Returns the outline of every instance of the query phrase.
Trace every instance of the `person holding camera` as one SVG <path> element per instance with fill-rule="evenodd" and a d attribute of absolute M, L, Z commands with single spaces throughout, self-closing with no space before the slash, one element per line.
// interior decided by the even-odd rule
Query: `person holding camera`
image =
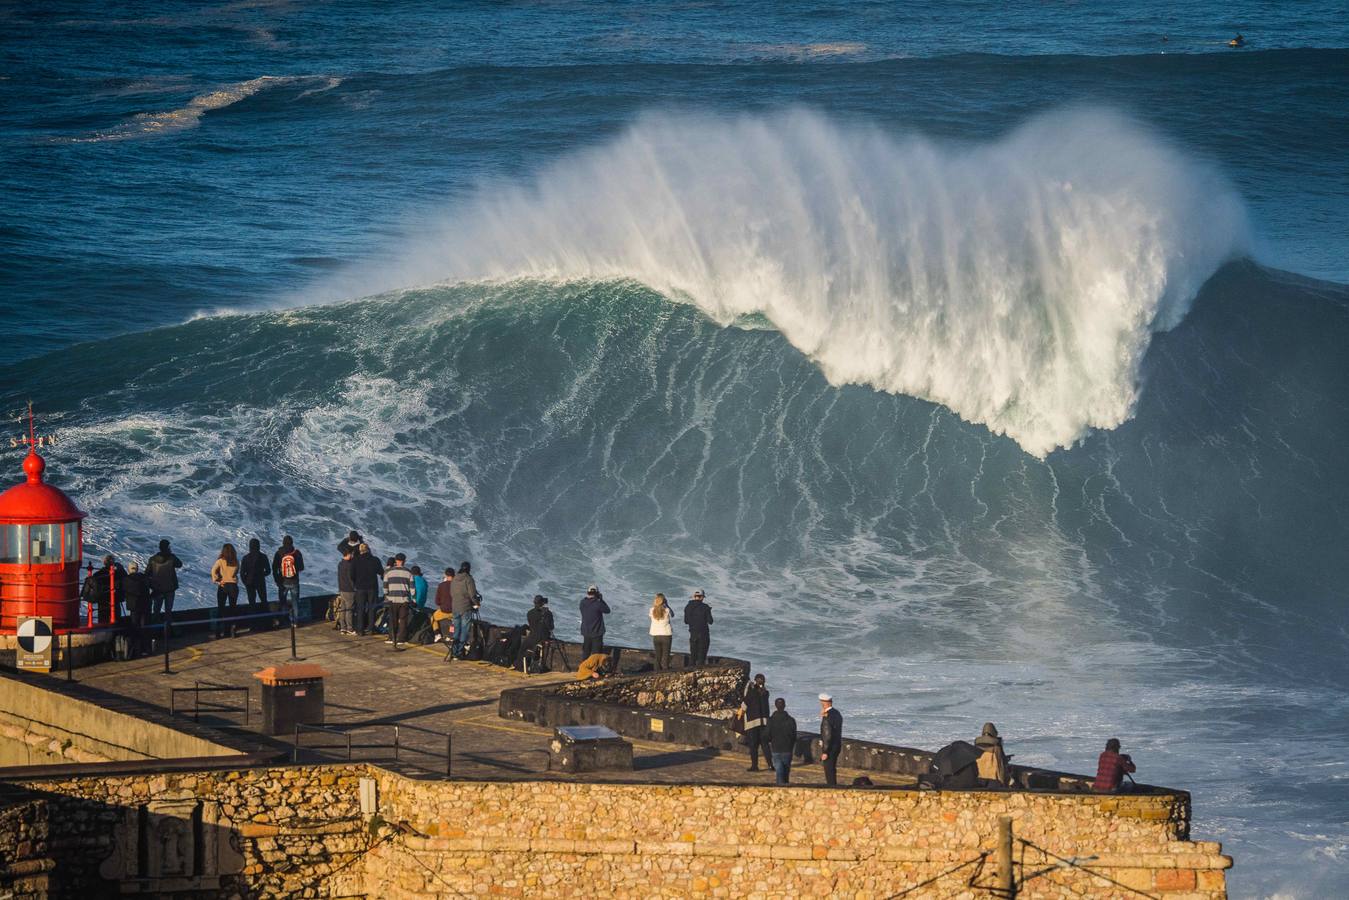
<path fill-rule="evenodd" d="M 1092 788 L 1097 792 L 1113 793 L 1121 790 L 1124 777 L 1136 771 L 1136 767 L 1129 755 L 1120 753 L 1121 743 L 1117 738 L 1112 738 L 1107 741 L 1105 750 L 1098 757 L 1098 772 Z"/>
<path fill-rule="evenodd" d="M 581 623 L 581 632 L 583 640 L 582 659 L 587 659 L 593 655 L 602 651 L 605 632 L 605 615 L 611 612 L 597 586 L 592 584 L 580 603 Z"/>
<path fill-rule="evenodd" d="M 705 601 L 705 593 L 701 590 L 696 590 L 684 611 L 684 622 L 689 627 L 690 643 L 689 666 L 706 666 L 710 642 L 710 627 L 713 622 L 712 611 Z"/>
<path fill-rule="evenodd" d="M 649 611 L 649 633 L 652 640 L 656 671 L 665 671 L 670 669 L 670 659 L 673 636 L 672 624 L 673 620 L 672 612 L 663 593 L 657 593 L 654 598 L 652 607 Z"/>

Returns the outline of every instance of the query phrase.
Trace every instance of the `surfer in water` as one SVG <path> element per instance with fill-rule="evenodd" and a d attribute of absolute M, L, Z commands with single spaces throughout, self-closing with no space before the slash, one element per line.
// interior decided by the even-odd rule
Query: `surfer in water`
<path fill-rule="evenodd" d="M 1243 35 L 1238 32 L 1234 38 L 1228 41 L 1228 46 L 1234 48 L 1243 47 L 1246 43 Z"/>

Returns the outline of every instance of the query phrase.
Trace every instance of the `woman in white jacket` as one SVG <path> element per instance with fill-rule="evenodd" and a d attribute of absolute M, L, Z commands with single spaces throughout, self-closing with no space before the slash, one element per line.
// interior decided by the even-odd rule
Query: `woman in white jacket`
<path fill-rule="evenodd" d="M 650 623 L 649 632 L 651 636 L 655 655 L 655 667 L 658 672 L 670 669 L 670 658 L 672 642 L 672 614 L 665 597 L 663 593 L 657 593 L 649 611 Z"/>

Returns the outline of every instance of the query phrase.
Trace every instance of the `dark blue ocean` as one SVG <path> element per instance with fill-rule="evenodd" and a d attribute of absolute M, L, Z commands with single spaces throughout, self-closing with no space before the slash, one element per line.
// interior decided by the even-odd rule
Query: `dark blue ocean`
<path fill-rule="evenodd" d="M 604 587 L 615 640 L 642 643 L 649 595 L 705 589 L 717 617 L 712 649 L 750 657 L 799 713 L 819 689 L 833 691 L 854 735 L 932 748 L 996 721 L 1018 762 L 1089 772 L 1106 737 L 1120 736 L 1147 781 L 1193 790 L 1196 834 L 1235 853 L 1234 897 L 1312 898 L 1349 896 L 1349 556 L 1349 20 L 1343 2 L 552 3 L 258 3 L 0 3 L 0 411 L 14 415 L 30 397 L 58 444 L 48 470 L 91 514 L 87 551 L 143 560 L 166 535 L 185 559 L 189 602 L 211 603 L 206 573 L 222 542 L 295 535 L 315 589 L 332 585 L 330 549 L 349 527 L 431 569 L 472 558 L 493 620 L 520 619 L 534 592 L 550 595 L 566 632 L 585 584 Z"/>

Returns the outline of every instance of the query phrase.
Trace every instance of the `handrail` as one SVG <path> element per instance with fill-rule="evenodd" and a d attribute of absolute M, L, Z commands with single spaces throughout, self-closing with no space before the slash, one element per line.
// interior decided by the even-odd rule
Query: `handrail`
<path fill-rule="evenodd" d="M 394 760 L 399 761 L 401 752 L 419 753 L 437 759 L 445 759 L 445 777 L 452 777 L 452 735 L 448 732 L 440 732 L 419 726 L 404 723 L 376 722 L 351 723 L 337 726 L 315 725 L 296 723 L 295 730 L 292 761 L 298 764 L 301 747 L 300 736 L 302 731 L 320 732 L 345 737 L 347 742 L 347 760 L 352 762 L 352 732 L 360 729 L 388 727 L 393 729 L 393 739 L 391 744 L 380 744 L 364 745 L 372 748 L 391 747 L 394 752 Z M 446 749 L 443 757 L 437 752 L 412 746 L 403 746 L 400 733 L 403 728 L 421 733 L 445 737 Z"/>
<path fill-rule="evenodd" d="M 250 692 L 248 686 L 234 686 L 218 684 L 209 682 L 195 681 L 193 687 L 176 687 L 170 688 L 170 715 L 176 715 L 176 697 L 179 692 L 190 692 L 194 694 L 193 717 L 194 722 L 199 722 L 200 700 L 200 692 L 229 692 L 244 693 L 244 704 L 242 708 L 244 715 L 244 724 L 249 725 L 250 709 Z M 215 711 L 238 711 L 232 707 Z"/>

